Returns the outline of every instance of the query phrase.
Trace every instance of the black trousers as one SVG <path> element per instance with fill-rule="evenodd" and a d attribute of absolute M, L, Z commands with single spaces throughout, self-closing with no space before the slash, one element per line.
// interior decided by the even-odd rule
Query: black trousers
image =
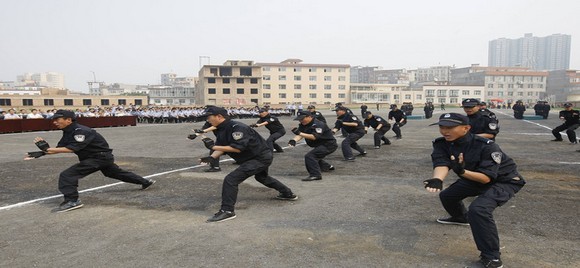
<path fill-rule="evenodd" d="M 253 175 L 256 180 L 267 187 L 272 188 L 283 194 L 290 194 L 292 193 L 291 189 L 276 179 L 268 175 L 268 169 L 272 162 L 272 152 L 269 152 L 269 159 L 252 159 L 240 164 L 240 166 L 226 176 L 223 183 L 222 190 L 222 200 L 221 209 L 225 211 L 234 211 L 235 204 L 237 200 L 238 190 L 238 185 L 240 184 L 248 178 Z"/>
<path fill-rule="evenodd" d="M 357 132 L 353 132 L 355 133 L 348 133 L 347 137 L 342 141 L 341 146 L 342 152 L 345 159 L 352 158 L 353 156 L 352 149 L 354 149 L 362 153 L 365 151 L 358 145 L 357 141 L 363 136 L 364 136 L 364 131 L 363 133 Z"/>
<path fill-rule="evenodd" d="M 438 194 L 446 211 L 453 217 L 465 217 L 470 224 L 471 230 L 477 247 L 481 252 L 481 256 L 491 259 L 496 259 L 500 258 L 500 248 L 499 237 L 496 224 L 493 218 L 493 211 L 499 206 L 503 205 L 517 193 L 521 189 L 522 185 L 511 184 L 507 183 L 494 183 L 488 186 L 476 182 L 460 179 Z M 470 205 L 468 211 L 465 207 L 462 200 L 472 196 L 478 196 Z"/>
<path fill-rule="evenodd" d="M 266 141 L 267 145 L 270 149 L 270 150 L 274 150 L 274 149 L 279 152 L 283 152 L 283 148 L 275 142 L 277 140 L 285 135 L 285 132 L 281 131 L 280 131 L 278 132 L 277 132 L 270 134 Z"/>
<path fill-rule="evenodd" d="M 122 169 L 114 163 L 114 158 L 112 154 L 104 154 L 97 157 L 83 160 L 60 173 L 59 180 L 59 190 L 64 196 L 65 201 L 77 200 L 79 196 L 78 189 L 78 180 L 97 171 L 101 171 L 106 177 L 113 178 L 124 182 L 136 184 L 143 184 L 148 182 L 148 180 L 140 176 L 128 171 Z"/>
<path fill-rule="evenodd" d="M 381 140 L 385 142 L 387 144 L 391 142 L 383 135 L 390 130 L 390 127 L 383 127 L 383 128 L 376 130 L 376 132 L 374 134 L 374 146 L 380 146 L 381 144 Z"/>
<path fill-rule="evenodd" d="M 396 137 L 400 138 L 402 137 L 401 130 L 401 125 L 400 127 L 399 123 L 394 123 L 392 129 L 394 133 L 395 131 Z"/>
<path fill-rule="evenodd" d="M 304 160 L 305 158 L 305 165 L 308 172 L 310 176 L 321 177 L 321 171 L 328 171 L 331 165 L 323 160 L 326 156 L 332 153 L 337 150 L 338 146 L 335 142 L 334 144 L 322 145 L 315 147 L 305 155 Z"/>
<path fill-rule="evenodd" d="M 566 133 L 570 142 L 576 142 L 576 135 L 575 131 L 580 125 L 580 124 L 567 125 L 563 124 L 559 126 L 552 130 L 552 134 L 558 139 L 562 139 L 562 135 L 558 132 L 565 130 L 566 130 Z"/>

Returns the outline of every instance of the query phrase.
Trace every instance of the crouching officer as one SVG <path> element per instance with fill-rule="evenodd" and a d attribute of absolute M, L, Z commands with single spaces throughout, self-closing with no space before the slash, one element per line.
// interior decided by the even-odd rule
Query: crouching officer
<path fill-rule="evenodd" d="M 296 143 L 302 139 L 305 139 L 307 145 L 314 148 L 304 156 L 306 168 L 309 174 L 307 178 L 301 179 L 304 181 L 322 180 L 321 172 L 333 170 L 336 168 L 323 160 L 326 156 L 334 152 L 338 147 L 336 140 L 330 128 L 324 123 L 314 118 L 314 115 L 310 112 L 306 111 L 298 112 L 298 116 L 294 119 L 299 121 L 300 123 L 298 127 L 291 130 L 296 136 L 288 142 L 289 146 L 296 146 Z"/>
<path fill-rule="evenodd" d="M 128 171 L 122 169 L 114 163 L 114 158 L 112 152 L 106 140 L 97 132 L 91 128 L 77 123 L 74 112 L 65 110 L 58 110 L 52 117 L 53 124 L 59 129 L 63 130 L 63 135 L 56 147 L 50 147 L 48 143 L 41 137 L 35 137 L 34 142 L 42 151 L 29 153 L 27 160 L 39 157 L 46 154 L 71 153 L 75 153 L 78 157 L 80 162 L 72 166 L 60 173 L 58 189 L 64 196 L 64 200 L 59 207 L 53 210 L 55 212 L 63 212 L 81 208 L 83 205 L 79 198 L 78 185 L 78 180 L 97 171 L 101 171 L 105 176 L 129 183 L 138 184 L 142 185 L 142 190 L 148 189 L 156 181 L 147 179 Z"/>
<path fill-rule="evenodd" d="M 259 133 L 245 124 L 230 119 L 226 110 L 220 107 L 209 107 L 205 111 L 209 123 L 216 128 L 216 142 L 209 138 L 202 139 L 205 147 L 213 151 L 211 156 L 201 158 L 201 162 L 206 163 L 219 159 L 220 155 L 227 154 L 241 165 L 225 177 L 222 188 L 222 198 L 221 209 L 212 217 L 207 220 L 209 222 L 219 222 L 235 218 L 234 206 L 237 200 L 238 190 L 238 185 L 251 176 L 263 185 L 276 190 L 281 193 L 275 198 L 282 200 L 296 200 L 298 197 L 292 193 L 291 189 L 276 179 L 268 175 L 268 171 L 273 159 L 273 153 Z"/>
<path fill-rule="evenodd" d="M 561 125 L 553 129 L 552 132 L 555 138 L 553 141 L 563 141 L 562 136 L 559 132 L 566 130 L 566 133 L 571 144 L 577 144 L 576 135 L 575 131 L 580 125 L 580 111 L 572 109 L 573 106 L 572 103 L 565 103 L 564 106 L 565 110 L 559 111 L 559 118 L 565 122 Z"/>
<path fill-rule="evenodd" d="M 307 108 L 310 113 L 314 116 L 314 118 L 326 124 L 327 124 L 325 117 L 318 111 L 317 111 L 315 106 L 313 105 L 309 105 Z"/>
<path fill-rule="evenodd" d="M 494 140 L 496 136 L 499 132 L 499 124 L 495 114 L 484 108 L 482 111 L 481 106 L 479 100 L 473 98 L 469 98 L 462 101 L 462 107 L 469 119 L 469 123 L 471 127 L 470 132 L 479 136 L 489 139 Z"/>
<path fill-rule="evenodd" d="M 365 125 L 365 132 L 368 131 L 368 128 L 371 127 L 375 129 L 374 138 L 374 148 L 379 149 L 381 145 L 381 139 L 384 145 L 390 145 L 391 143 L 388 138 L 383 135 L 390 130 L 391 126 L 388 122 L 381 117 L 376 115 L 373 115 L 371 111 L 367 111 L 365 114 L 364 127 Z"/>
<path fill-rule="evenodd" d="M 259 120 L 254 124 L 250 125 L 250 127 L 259 127 L 264 126 L 270 131 L 270 135 L 266 141 L 267 144 L 273 152 L 274 149 L 277 153 L 283 153 L 283 148 L 275 142 L 277 140 L 286 134 L 286 131 L 281 123 L 278 118 L 271 116 L 267 108 L 263 108 L 259 110 Z"/>
<path fill-rule="evenodd" d="M 447 113 L 440 116 L 438 124 L 440 133 L 444 137 L 437 138 L 433 143 L 432 161 L 434 168 L 432 178 L 423 182 L 428 192 L 440 192 L 439 197 L 445 209 L 452 217 L 439 219 L 436 221 L 443 224 L 470 225 L 473 236 L 478 249 L 481 253 L 480 260 L 485 267 L 502 267 L 499 239 L 497 228 L 493 218 L 493 211 L 513 197 L 524 185 L 525 181 L 518 172 L 515 162 L 501 150 L 499 146 L 491 140 L 480 137 L 471 133 L 468 117 L 455 113 Z M 458 180 L 442 191 L 442 185 L 450 170 L 459 176 Z M 470 205 L 467 211 L 462 200 L 473 196 L 478 196 Z"/>
<path fill-rule="evenodd" d="M 357 141 L 365 135 L 364 127 L 362 123 L 356 116 L 351 113 L 347 113 L 347 108 L 343 106 L 338 106 L 335 110 L 337 116 L 337 120 L 333 129 L 332 128 L 332 132 L 335 133 L 342 128 L 346 133 L 347 136 L 345 138 L 342 142 L 341 147 L 343 155 L 346 161 L 354 161 L 355 157 L 353 156 L 352 149 L 358 150 L 360 156 L 364 156 L 367 154 L 365 150 L 358 145 Z"/>

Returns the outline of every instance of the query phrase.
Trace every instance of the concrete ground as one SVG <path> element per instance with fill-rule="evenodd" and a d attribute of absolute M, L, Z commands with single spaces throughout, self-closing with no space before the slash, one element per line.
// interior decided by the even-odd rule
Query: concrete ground
<path fill-rule="evenodd" d="M 108 139 L 120 167 L 159 181 L 147 191 L 140 191 L 140 186 L 124 184 L 95 173 L 79 181 L 84 208 L 65 213 L 50 213 L 62 201 L 56 186 L 59 172 L 78 161 L 73 154 L 47 156 L 31 161 L 21 161 L 25 152 L 37 150 L 32 141 L 36 135 L 45 138 L 55 146 L 61 135 L 60 131 L 0 135 L 0 164 L 0 267 L 477 267 L 478 253 L 468 227 L 440 225 L 434 219 L 446 215 L 436 194 L 426 193 L 421 182 L 431 177 L 431 141 L 439 136 L 437 126 L 428 127 L 441 113 L 438 109 L 432 119 L 410 121 L 403 129 L 403 138 L 377 150 L 372 148 L 372 131 L 359 142 L 369 153 L 353 162 L 344 162 L 340 150 L 326 158 L 337 170 L 324 174 L 322 181 L 301 182 L 307 175 L 302 158 L 309 148 L 301 145 L 276 155 L 270 173 L 293 189 L 300 199 L 292 202 L 275 200 L 276 192 L 262 186 L 251 178 L 241 185 L 236 210 L 238 218 L 221 223 L 205 223 L 219 209 L 222 178 L 237 166 L 225 157 L 219 173 L 205 173 L 196 160 L 208 153 L 199 140 L 190 141 L 186 139 L 191 129 L 201 127 L 202 123 L 151 125 L 146 124 L 130 127 L 96 129 Z M 502 126 L 497 141 L 505 152 L 515 160 L 528 183 L 510 202 L 496 210 L 495 217 L 499 230 L 505 267 L 580 267 L 580 230 L 578 226 L 580 206 L 580 146 L 553 142 L 550 129 L 560 124 L 555 110 L 548 120 L 526 121 L 513 119 L 509 110 L 495 110 Z M 298 123 L 284 117 L 282 122 L 288 130 Z M 278 141 L 284 146 L 292 136 L 291 131 Z M 332 123 L 333 112 L 323 111 Z M 450 176 L 444 184 L 448 185 L 457 178 Z M 259 132 L 267 138 L 267 129 L 259 128 Z M 253 123 L 256 119 L 243 119 L 245 123 Z M 385 117 L 387 112 L 381 109 L 378 114 Z"/>

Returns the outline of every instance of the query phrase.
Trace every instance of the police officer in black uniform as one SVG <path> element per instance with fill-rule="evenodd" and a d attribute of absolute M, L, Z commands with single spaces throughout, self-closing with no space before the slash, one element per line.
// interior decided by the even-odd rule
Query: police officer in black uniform
<path fill-rule="evenodd" d="M 363 103 L 360 107 L 361 111 L 361 115 L 364 119 L 365 116 L 366 111 L 367 113 L 368 107 L 367 105 Z"/>
<path fill-rule="evenodd" d="M 522 101 L 520 100 L 518 100 L 513 106 L 512 108 L 514 112 L 514 118 L 517 119 L 523 119 L 524 111 L 525 113 L 526 108 Z"/>
<path fill-rule="evenodd" d="M 388 119 L 393 121 L 393 123 L 392 128 L 396 135 L 396 139 L 401 139 L 402 137 L 401 130 L 400 128 L 406 124 L 406 115 L 402 110 L 398 109 L 396 104 L 393 104 L 390 106 L 391 110 L 388 114 Z"/>
<path fill-rule="evenodd" d="M 462 101 L 462 107 L 469 118 L 469 122 L 471 126 L 470 132 L 479 136 L 490 139 L 494 140 L 496 136 L 499 132 L 499 124 L 497 119 L 493 113 L 489 112 L 489 110 L 480 110 L 480 104 L 479 100 L 473 98 L 469 98 Z"/>
<path fill-rule="evenodd" d="M 326 124 L 327 123 L 325 117 L 318 111 L 316 111 L 316 107 L 313 105 L 309 105 L 307 108 L 310 113 L 314 116 L 314 118 Z"/>
<path fill-rule="evenodd" d="M 291 130 L 296 135 L 288 144 L 293 147 L 297 145 L 295 144 L 302 139 L 305 139 L 307 145 L 314 148 L 304 156 L 306 168 L 309 174 L 307 178 L 301 179 L 304 181 L 322 180 L 321 172 L 330 171 L 336 169 L 332 165 L 323 160 L 328 155 L 334 152 L 338 147 L 336 140 L 332 131 L 324 122 L 317 120 L 311 112 L 307 111 L 303 111 L 298 114 L 296 118 L 300 123 L 298 127 Z"/>
<path fill-rule="evenodd" d="M 331 130 L 335 134 L 338 130 L 342 129 L 346 132 L 346 136 L 341 145 L 342 152 L 344 157 L 346 161 L 354 161 L 355 157 L 353 156 L 352 149 L 356 149 L 359 153 L 358 156 L 364 156 L 367 154 L 365 150 L 358 145 L 357 141 L 365 135 L 364 126 L 360 120 L 356 116 L 351 113 L 347 113 L 347 108 L 343 106 L 338 106 L 335 110 L 337 117 L 334 128 Z"/>
<path fill-rule="evenodd" d="M 60 173 L 58 190 L 64 195 L 64 201 L 53 212 L 63 212 L 80 208 L 84 205 L 79 198 L 78 185 L 78 180 L 97 171 L 101 171 L 105 176 L 129 183 L 138 184 L 142 185 L 142 190 L 146 189 L 156 182 L 153 180 L 147 179 L 128 171 L 122 169 L 114 163 L 114 157 L 110 148 L 106 140 L 97 132 L 91 128 L 77 123 L 75 118 L 75 113 L 67 110 L 58 110 L 52 117 L 53 124 L 59 129 L 63 130 L 63 135 L 56 147 L 51 147 L 41 136 L 34 139 L 35 144 L 41 149 L 40 154 L 32 155 L 25 159 L 37 158 L 45 154 L 74 153 L 77 155 L 80 162 L 72 166 Z"/>
<path fill-rule="evenodd" d="M 565 110 L 559 111 L 559 118 L 565 122 L 563 124 L 553 129 L 552 133 L 555 137 L 554 141 L 563 141 L 562 136 L 559 132 L 565 130 L 569 140 L 573 145 L 578 143 L 576 136 L 575 130 L 580 126 L 579 117 L 579 111 L 572 108 L 573 107 L 572 103 L 564 103 Z"/>
<path fill-rule="evenodd" d="M 518 173 L 516 164 L 510 157 L 506 155 L 494 141 L 477 136 L 470 132 L 469 120 L 466 116 L 455 113 L 447 113 L 441 115 L 438 122 L 440 134 L 444 137 L 437 138 L 433 143 L 433 151 L 431 156 L 434 168 L 432 178 L 423 182 L 428 192 L 440 192 L 439 196 L 445 210 L 449 213 L 451 217 L 436 220 L 443 224 L 470 225 L 473 236 L 478 249 L 481 253 L 480 260 L 484 267 L 502 267 L 499 239 L 497 228 L 493 218 L 493 211 L 499 206 L 503 205 L 519 191 L 525 183 L 523 177 Z M 458 180 L 442 191 L 442 185 L 450 170 L 459 176 Z M 473 196 L 477 196 L 466 210 L 462 200 Z"/>
<path fill-rule="evenodd" d="M 431 102 L 427 102 L 426 104 L 425 102 L 424 110 L 423 108 L 425 114 L 425 118 L 428 119 L 432 117 L 434 109 L 433 103 Z"/>
<path fill-rule="evenodd" d="M 238 189 L 238 185 L 247 179 L 248 177 L 253 176 L 259 182 L 267 187 L 274 189 L 281 193 L 276 198 L 282 200 L 296 200 L 298 197 L 292 193 L 291 189 L 276 179 L 268 175 L 268 170 L 273 160 L 273 153 L 259 133 L 252 128 L 240 122 L 231 120 L 226 110 L 220 107 L 208 107 L 205 111 L 209 123 L 217 128 L 215 132 L 216 136 L 216 142 L 209 138 L 202 139 L 205 147 L 213 151 L 212 155 L 200 159 L 202 163 L 208 163 L 226 153 L 241 165 L 225 177 L 222 188 L 222 198 L 221 209 L 212 217 L 207 220 L 209 222 L 219 222 L 235 218 L 234 207 L 237 199 Z"/>
<path fill-rule="evenodd" d="M 286 131 L 281 123 L 277 117 L 272 117 L 267 109 L 263 108 L 259 110 L 259 120 L 254 124 L 250 125 L 250 127 L 259 127 L 264 126 L 270 131 L 270 135 L 266 141 L 267 145 L 269 146 L 271 150 L 275 150 L 278 153 L 283 153 L 283 148 L 275 142 L 277 140 L 286 134 Z"/>
<path fill-rule="evenodd" d="M 374 137 L 374 149 L 380 149 L 381 143 L 381 139 L 384 145 L 390 145 L 391 143 L 389 139 L 384 136 L 386 132 L 390 130 L 391 126 L 386 120 L 379 116 L 373 115 L 371 111 L 367 111 L 365 114 L 364 124 L 365 128 L 365 132 L 368 131 L 368 128 L 371 127 L 375 130 Z"/>

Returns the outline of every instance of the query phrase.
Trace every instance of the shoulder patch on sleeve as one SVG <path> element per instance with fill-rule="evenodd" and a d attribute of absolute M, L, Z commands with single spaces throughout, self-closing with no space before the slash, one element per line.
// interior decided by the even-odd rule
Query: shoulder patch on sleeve
<path fill-rule="evenodd" d="M 497 123 L 489 123 L 488 125 L 491 130 L 496 130 L 497 128 Z"/>
<path fill-rule="evenodd" d="M 232 137 L 234 140 L 238 140 L 242 138 L 243 138 L 244 135 L 243 132 L 234 132 L 232 133 Z"/>
<path fill-rule="evenodd" d="M 504 155 L 500 152 L 494 152 L 490 154 L 492 155 L 491 156 L 494 162 L 497 162 L 495 163 L 500 164 L 502 159 L 502 155 Z"/>

